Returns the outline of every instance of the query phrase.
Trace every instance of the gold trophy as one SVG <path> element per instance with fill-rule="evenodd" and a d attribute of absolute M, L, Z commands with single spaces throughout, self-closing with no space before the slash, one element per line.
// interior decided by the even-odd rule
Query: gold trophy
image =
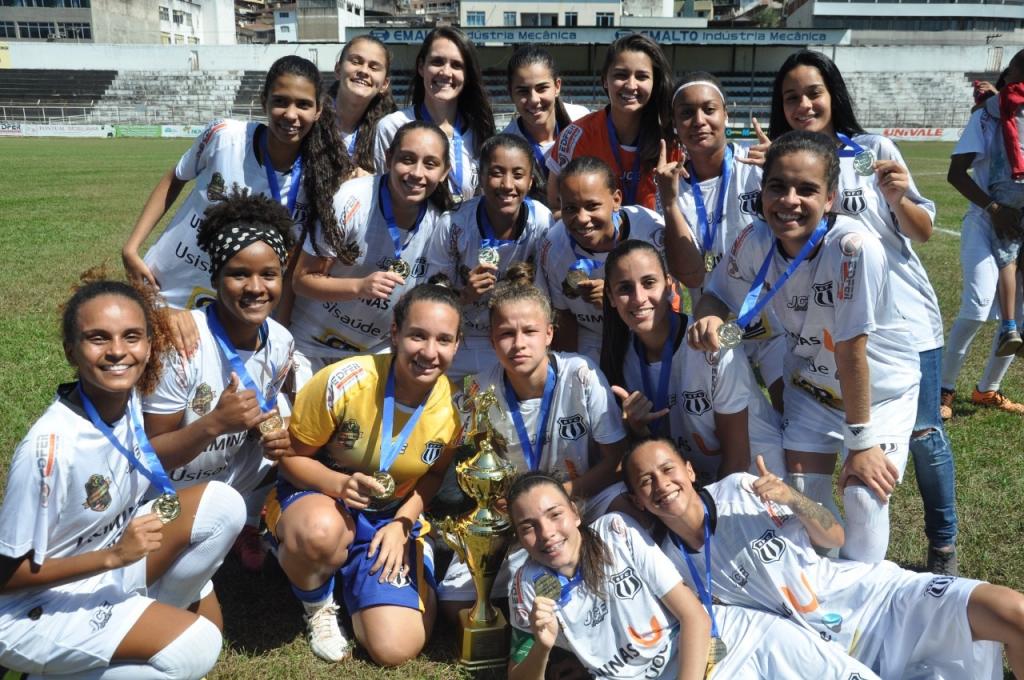
<path fill-rule="evenodd" d="M 502 612 L 491 605 L 490 596 L 495 578 L 506 554 L 512 531 L 511 523 L 505 514 L 495 508 L 496 501 L 504 496 L 515 472 L 514 466 L 497 452 L 504 449 L 504 439 L 494 431 L 489 416 L 489 410 L 498 405 L 493 387 L 485 392 L 468 393 L 466 404 L 472 411 L 467 437 L 478 453 L 457 465 L 456 474 L 460 488 L 477 503 L 475 509 L 457 519 L 445 518 L 438 526 L 439 534 L 467 566 L 475 585 L 476 599 L 474 606 L 460 611 L 458 630 L 459 662 L 471 670 L 505 667 L 509 651 L 509 626 Z"/>

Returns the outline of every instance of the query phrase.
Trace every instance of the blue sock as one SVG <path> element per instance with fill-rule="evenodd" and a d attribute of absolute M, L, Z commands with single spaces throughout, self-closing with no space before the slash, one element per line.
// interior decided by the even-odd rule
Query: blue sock
<path fill-rule="evenodd" d="M 325 601 L 332 595 L 335 582 L 333 574 L 330 579 L 317 589 L 307 591 L 297 588 L 293 583 L 291 586 L 292 591 L 299 600 L 305 603 L 319 603 Z"/>
<path fill-rule="evenodd" d="M 1016 331 L 1017 329 L 1017 324 L 1015 319 L 1010 319 L 1008 320 L 1002 320 L 1001 332 Z"/>

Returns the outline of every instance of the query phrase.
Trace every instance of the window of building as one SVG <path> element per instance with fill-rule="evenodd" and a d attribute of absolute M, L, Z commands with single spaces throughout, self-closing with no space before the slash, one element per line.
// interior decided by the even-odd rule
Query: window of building
<path fill-rule="evenodd" d="M 504 14 L 504 26 L 516 26 L 516 12 L 512 12 L 506 11 Z"/>
<path fill-rule="evenodd" d="M 565 12 L 565 27 L 574 27 L 578 26 L 578 12 Z"/>
<path fill-rule="evenodd" d="M 165 32 L 161 32 L 161 44 L 167 45 L 172 44 L 172 39 L 170 34 Z"/>
<path fill-rule="evenodd" d="M 170 13 L 169 8 L 161 6 L 159 8 L 159 16 L 160 20 L 166 21 L 170 21 Z"/>
<path fill-rule="evenodd" d="M 614 13 L 606 12 L 596 12 L 596 27 L 614 27 Z"/>
<path fill-rule="evenodd" d="M 521 13 L 522 26 L 527 27 L 556 27 L 558 24 L 558 15 L 553 13 Z"/>
<path fill-rule="evenodd" d="M 57 22 L 57 27 L 58 31 L 63 38 L 70 40 L 92 40 L 91 27 L 89 23 L 79 22 Z"/>
<path fill-rule="evenodd" d="M 485 12 L 481 11 L 467 11 L 467 26 L 485 26 L 486 17 L 485 16 Z"/>
<path fill-rule="evenodd" d="M 278 13 L 281 18 L 289 18 L 290 15 L 288 11 L 282 11 Z"/>
<path fill-rule="evenodd" d="M 192 27 L 193 25 L 193 15 L 190 13 L 185 12 L 184 15 L 185 21 L 185 25 Z"/>
<path fill-rule="evenodd" d="M 0 21 L 0 38 L 18 38 L 17 31 L 15 22 L 11 21 Z"/>
<path fill-rule="evenodd" d="M 290 33 L 290 26 L 286 25 L 284 25 L 280 27 L 280 32 L 283 33 Z"/>
<path fill-rule="evenodd" d="M 173 23 L 179 25 L 184 24 L 184 12 L 176 10 L 173 13 Z"/>
<path fill-rule="evenodd" d="M 54 34 L 54 25 L 50 22 L 18 22 L 19 32 L 19 37 L 23 39 L 47 39 Z"/>
<path fill-rule="evenodd" d="M 194 45 L 199 44 L 199 40 L 198 37 L 193 36 L 189 36 L 187 40 L 188 44 Z"/>

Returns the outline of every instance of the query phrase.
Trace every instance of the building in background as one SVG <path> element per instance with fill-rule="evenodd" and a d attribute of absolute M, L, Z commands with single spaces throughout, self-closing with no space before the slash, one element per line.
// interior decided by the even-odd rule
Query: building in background
<path fill-rule="evenodd" d="M 335 43 L 344 42 L 346 27 L 362 27 L 364 23 L 364 0 L 297 0 L 296 5 L 298 42 Z"/>
<path fill-rule="evenodd" d="M 902 34 L 914 31 L 960 31 L 1009 32 L 1024 27 L 1024 2 L 1020 0 L 970 0 L 964 1 L 882 0 L 878 2 L 852 2 L 840 0 L 789 0 L 784 7 L 785 23 L 788 28 L 837 28 L 876 31 L 890 31 Z"/>
<path fill-rule="evenodd" d="M 279 43 L 287 43 L 298 42 L 299 38 L 297 11 L 297 5 L 294 3 L 289 3 L 278 6 L 273 12 L 274 42 Z"/>

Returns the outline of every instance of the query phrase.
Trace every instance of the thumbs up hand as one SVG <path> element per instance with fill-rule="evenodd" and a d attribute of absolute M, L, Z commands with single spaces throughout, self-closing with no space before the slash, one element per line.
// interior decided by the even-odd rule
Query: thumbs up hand
<path fill-rule="evenodd" d="M 759 476 L 752 486 L 752 492 L 766 503 L 770 501 L 785 505 L 790 505 L 794 498 L 792 489 L 779 477 L 768 470 L 762 455 L 757 455 L 756 462 Z"/>

